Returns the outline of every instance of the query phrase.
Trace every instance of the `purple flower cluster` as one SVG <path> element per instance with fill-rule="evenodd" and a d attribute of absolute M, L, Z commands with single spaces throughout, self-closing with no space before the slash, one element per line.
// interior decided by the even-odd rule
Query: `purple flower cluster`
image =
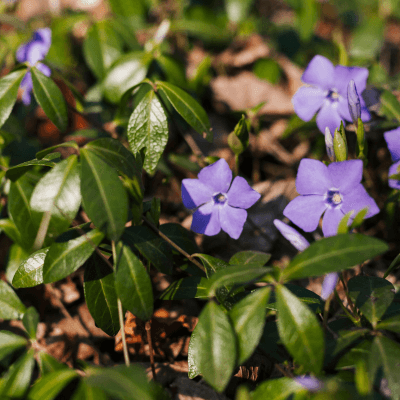
<path fill-rule="evenodd" d="M 315 113 L 319 112 L 316 119 L 317 126 L 323 134 L 327 126 L 332 134 L 340 125 L 340 121 L 353 121 L 349 111 L 349 105 L 347 96 L 349 82 L 353 80 L 358 92 L 362 93 L 366 87 L 366 83 L 368 76 L 368 71 L 366 68 L 354 67 L 347 67 L 339 65 L 335 67 L 327 58 L 317 55 L 311 60 L 302 76 L 302 81 L 309 85 L 302 87 L 297 91 L 292 100 L 295 111 L 300 118 L 305 121 L 310 121 Z M 364 121 L 368 121 L 371 117 L 361 96 L 360 100 L 361 118 Z"/>
<path fill-rule="evenodd" d="M 394 163 L 389 169 L 389 177 L 396 174 L 400 172 L 399 170 L 400 166 L 400 128 L 398 128 L 393 130 L 385 132 L 384 137 L 387 143 L 392 159 Z M 400 180 L 389 179 L 389 186 L 395 189 L 400 189 Z"/>
<path fill-rule="evenodd" d="M 257 202 L 261 195 L 251 188 L 245 179 L 237 176 L 232 183 L 232 172 L 224 158 L 220 160 L 202 169 L 198 175 L 198 179 L 184 179 L 182 182 L 182 200 L 186 208 L 195 210 L 191 227 L 194 232 L 200 233 L 211 236 L 219 233 L 221 229 L 228 233 L 233 239 L 238 239 L 243 229 L 244 224 L 247 218 L 247 213 L 245 210 Z"/>
<path fill-rule="evenodd" d="M 16 55 L 18 62 L 27 62 L 32 66 L 36 64 L 36 66 L 45 76 L 50 76 L 51 72 L 50 67 L 38 62 L 44 59 L 48 52 L 51 45 L 51 32 L 50 28 L 43 28 L 35 31 L 31 40 L 18 48 Z M 23 89 L 22 100 L 25 105 L 29 105 L 31 101 L 31 94 L 33 87 L 31 72 L 28 72 L 23 79 L 20 86 Z"/>

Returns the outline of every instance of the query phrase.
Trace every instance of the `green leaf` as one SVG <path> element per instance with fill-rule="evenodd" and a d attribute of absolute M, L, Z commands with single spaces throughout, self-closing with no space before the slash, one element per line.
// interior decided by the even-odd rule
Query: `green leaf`
<path fill-rule="evenodd" d="M 388 250 L 388 245 L 384 242 L 375 238 L 359 234 L 344 234 L 335 236 L 324 238 L 311 244 L 308 248 L 294 258 L 288 266 L 282 273 L 283 277 L 286 281 L 296 279 L 321 275 L 342 270 L 364 262 Z"/>
<path fill-rule="evenodd" d="M 145 321 L 149 320 L 153 313 L 153 296 L 151 280 L 143 264 L 131 250 L 129 246 L 119 242 L 116 249 L 117 255 L 117 266 L 115 277 L 115 285 L 117 293 L 124 307 L 134 315 Z"/>
<path fill-rule="evenodd" d="M 72 155 L 59 163 L 50 171 L 43 176 L 35 187 L 30 200 L 31 210 L 39 214 L 33 214 L 34 220 L 38 226 L 41 222 L 42 218 L 49 218 L 47 229 L 47 233 L 50 239 L 56 237 L 68 228 L 78 212 L 81 203 L 80 182 L 80 172 L 76 155 Z M 46 213 L 47 215 L 41 214 Z"/>
<path fill-rule="evenodd" d="M 110 336 L 115 336 L 120 329 L 118 314 L 117 294 L 115 287 L 114 275 L 112 269 L 95 253 L 88 261 L 85 267 L 84 280 L 84 287 L 85 299 L 90 313 L 95 321 L 97 326 Z"/>
<path fill-rule="evenodd" d="M 118 103 L 128 87 L 132 87 L 142 81 L 146 76 L 148 68 L 149 60 L 146 59 L 143 52 L 133 52 L 124 55 L 111 67 L 106 76 L 103 83 L 104 89 L 104 94 L 107 99 L 108 100 L 113 103 Z"/>
<path fill-rule="evenodd" d="M 390 119 L 396 119 L 399 123 L 400 121 L 400 104 L 395 95 L 388 90 L 383 90 L 380 97 L 380 105 L 379 114 L 385 116 Z"/>
<path fill-rule="evenodd" d="M 99 229 L 105 232 L 110 240 L 118 241 L 124 230 L 128 215 L 128 198 L 127 193 L 116 171 L 100 158 L 92 152 L 86 149 L 81 149 L 81 189 L 83 206 L 88 216 Z"/>
<path fill-rule="evenodd" d="M 195 363 L 207 383 L 217 391 L 222 392 L 228 383 L 235 366 L 236 356 L 236 345 L 234 332 L 228 317 L 225 313 L 222 308 L 213 302 L 209 302 L 204 308 L 200 314 L 198 323 L 193 333 L 198 336 L 196 342 L 197 348 L 194 353 L 196 359 L 191 361 Z"/>
<path fill-rule="evenodd" d="M 27 72 L 26 68 L 20 69 L 5 76 L 0 79 L 0 128 L 5 123 L 12 111 L 14 105 L 17 99 L 18 89 L 22 80 Z"/>
<path fill-rule="evenodd" d="M 313 312 L 286 288 L 282 285 L 277 285 L 276 289 L 278 316 L 277 322 L 279 334 L 285 346 L 296 362 L 303 366 L 307 370 L 316 374 L 320 373 L 323 364 L 324 354 L 324 339 L 322 330 Z"/>
<path fill-rule="evenodd" d="M 400 333 L 400 315 L 396 315 L 394 316 L 389 318 L 377 324 L 376 329 L 382 329 L 391 331 L 396 333 Z"/>
<path fill-rule="evenodd" d="M 42 376 L 53 372 L 68 369 L 67 365 L 59 362 L 58 360 L 44 351 L 39 351 L 37 355 L 37 359 L 40 370 L 40 372 Z"/>
<path fill-rule="evenodd" d="M 198 276 L 190 276 L 192 277 L 182 278 L 171 283 L 169 287 L 161 294 L 160 299 L 163 300 L 180 300 L 196 298 L 203 299 L 208 299 L 208 282 L 209 282 L 206 278 Z"/>
<path fill-rule="evenodd" d="M 25 312 L 26 312 L 26 308 L 20 300 L 12 288 L 5 282 L 0 279 L 0 319 L 10 320 L 13 319 L 20 319 Z"/>
<path fill-rule="evenodd" d="M 278 62 L 271 58 L 263 58 L 256 61 L 254 65 L 253 70 L 254 74 L 260 79 L 268 81 L 272 84 L 276 84 L 280 81 L 282 74 L 282 70 Z"/>
<path fill-rule="evenodd" d="M 371 331 L 370 330 L 366 328 L 362 328 L 364 329 L 359 329 L 347 330 L 339 331 L 339 337 L 336 344 L 333 354 L 334 355 L 339 353 L 347 347 L 356 340 L 363 336 L 367 333 Z"/>
<path fill-rule="evenodd" d="M 95 250 L 95 247 L 99 245 L 104 238 L 104 234 L 95 229 L 89 232 L 71 240 L 61 241 L 63 237 L 59 238 L 58 241 L 51 245 L 44 262 L 43 269 L 43 283 L 49 283 L 54 282 L 62 279 L 69 275 L 83 265 L 85 262 Z"/>
<path fill-rule="evenodd" d="M 212 142 L 213 135 L 212 135 L 210 123 L 207 115 L 202 106 L 190 95 L 175 85 L 165 82 L 157 81 L 156 83 L 158 90 L 161 90 L 165 95 L 174 108 L 183 118 L 189 125 L 210 142 Z"/>
<path fill-rule="evenodd" d="M 247 250 L 245 251 L 241 251 L 237 253 L 229 259 L 229 264 L 234 265 L 241 265 L 245 266 L 250 263 L 252 266 L 258 266 L 262 267 L 268 262 L 271 257 L 271 254 L 255 251 Z"/>
<path fill-rule="evenodd" d="M 142 148 L 146 148 L 146 152 L 143 167 L 147 172 L 152 173 L 155 169 L 167 143 L 168 139 L 168 122 L 163 107 L 153 90 L 148 92 L 137 106 L 130 117 L 127 131 L 129 143 L 134 154 L 138 153 Z"/>
<path fill-rule="evenodd" d="M 356 368 L 356 366 L 360 360 L 364 361 L 368 361 L 371 351 L 372 342 L 369 340 L 364 340 L 359 344 L 349 349 L 340 359 L 336 365 L 335 369 L 345 369 Z"/>
<path fill-rule="evenodd" d="M 273 379 L 266 381 L 262 382 L 252 393 L 251 400 L 284 400 L 288 399 L 290 395 L 306 391 L 306 389 L 291 378 L 284 377 L 277 379 Z"/>
<path fill-rule="evenodd" d="M 392 262 L 386 271 L 383 277 L 384 278 L 386 278 L 393 269 L 397 268 L 400 264 L 400 254 L 398 254 Z"/>
<path fill-rule="evenodd" d="M 209 278 L 216 272 L 220 270 L 222 270 L 230 266 L 229 265 L 229 264 L 222 260 L 205 254 L 195 253 L 197 254 L 192 254 L 192 256 L 200 258 L 206 270 L 207 276 L 207 278 Z"/>
<path fill-rule="evenodd" d="M 88 31 L 83 44 L 83 53 L 87 64 L 99 80 L 102 80 L 105 76 L 108 69 L 113 63 L 122 54 L 122 44 L 117 34 L 108 21 L 104 20 L 95 23 Z"/>
<path fill-rule="evenodd" d="M 23 398 L 30 385 L 35 365 L 34 353 L 34 349 L 31 349 L 17 360 L 11 367 L 3 378 L 3 389 L 1 394 L 5 399 L 12 398 Z"/>
<path fill-rule="evenodd" d="M 20 234 L 14 222 L 10 219 L 4 218 L 5 219 L 0 219 L 0 230 L 4 232 L 13 242 L 17 243 L 21 243 L 21 239 Z"/>
<path fill-rule="evenodd" d="M 21 264 L 23 262 L 29 257 L 29 253 L 20 246 L 19 245 L 15 243 L 11 245 L 8 256 L 8 262 L 6 268 L 6 277 L 8 282 L 12 282 L 15 274 L 17 270 Z"/>
<path fill-rule="evenodd" d="M 53 80 L 45 75 L 33 66 L 31 70 L 33 86 L 33 93 L 38 103 L 48 117 L 61 132 L 65 131 L 68 124 L 68 117 L 66 105 L 64 98 L 60 90 Z"/>
<path fill-rule="evenodd" d="M 384 375 L 388 381 L 388 385 L 391 392 L 391 398 L 394 400 L 400 399 L 400 385 L 399 374 L 400 346 L 395 342 L 384 336 L 377 336 L 374 340 L 369 357 L 368 363 L 370 380 L 373 382 L 376 373 L 382 366 Z"/>
<path fill-rule="evenodd" d="M 49 250 L 49 247 L 42 249 L 38 250 L 29 256 L 18 268 L 15 274 L 13 279 L 12 284 L 15 288 L 20 288 L 33 287 L 43 283 L 43 267 L 46 256 Z"/>
<path fill-rule="evenodd" d="M 156 59 L 164 73 L 168 81 L 175 85 L 185 88 L 187 84 L 185 73 L 183 66 L 175 59 L 171 57 L 164 54 L 160 54 Z"/>
<path fill-rule="evenodd" d="M 253 2 L 252 0 L 226 0 L 225 2 L 225 6 L 228 17 L 231 22 L 237 23 L 246 19 L 248 15 L 251 6 Z"/>
<path fill-rule="evenodd" d="M 145 226 L 131 226 L 133 227 L 126 228 L 123 237 L 124 242 L 135 248 L 150 262 L 161 272 L 167 274 L 171 274 L 173 269 L 173 260 L 170 245 L 148 228 Z"/>
<path fill-rule="evenodd" d="M 393 300 L 395 295 L 395 290 L 392 284 L 388 281 L 382 278 L 367 276 L 358 276 L 351 278 L 348 282 L 348 286 L 349 296 L 355 305 L 371 323 L 375 327 L 377 323 L 381 318 Z"/>
<path fill-rule="evenodd" d="M 2 360 L 9 355 L 22 348 L 27 346 L 28 342 L 26 338 L 20 336 L 8 331 L 0 331 L 0 360 Z"/>
<path fill-rule="evenodd" d="M 75 378 L 79 377 L 78 373 L 74 370 L 70 369 L 65 369 L 52 372 L 44 376 L 35 383 L 29 392 L 27 399 L 30 400 L 54 400 L 61 391 L 65 386 Z"/>
<path fill-rule="evenodd" d="M 61 143 L 47 148 L 36 153 L 36 156 L 37 160 L 40 160 L 44 158 L 49 154 L 53 152 L 53 150 L 55 150 L 61 147 L 71 147 L 77 150 L 79 150 L 79 148 L 78 144 L 74 141 L 69 141 L 67 142 Z"/>
<path fill-rule="evenodd" d="M 28 334 L 31 339 L 36 340 L 36 336 L 37 328 L 39 321 L 39 314 L 35 308 L 31 306 L 26 311 L 22 319 L 23 324 Z"/>
<path fill-rule="evenodd" d="M 159 230 L 181 248 L 189 254 L 197 253 L 199 249 L 194 240 L 194 236 L 192 232 L 185 229 L 182 225 L 175 223 L 167 223 L 160 225 Z"/>
<path fill-rule="evenodd" d="M 87 385 L 84 380 L 80 381 L 80 382 L 78 387 L 71 398 L 71 400 L 108 400 L 109 398 L 106 393 L 106 392 L 101 389 L 93 387 Z"/>
<path fill-rule="evenodd" d="M 109 0 L 109 2 L 112 12 L 117 15 L 129 19 L 135 16 L 141 16 L 145 12 L 145 8 L 143 0 L 140 0 L 133 2 L 130 0 Z"/>
<path fill-rule="evenodd" d="M 250 294 L 233 306 L 229 313 L 238 342 L 238 357 L 237 364 L 242 365 L 251 355 L 257 346 L 262 334 L 265 321 L 265 310 L 270 294 L 270 287 L 259 289 Z"/>

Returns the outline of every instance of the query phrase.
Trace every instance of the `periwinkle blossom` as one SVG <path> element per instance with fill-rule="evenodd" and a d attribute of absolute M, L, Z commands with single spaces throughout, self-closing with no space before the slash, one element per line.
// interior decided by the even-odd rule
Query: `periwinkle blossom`
<path fill-rule="evenodd" d="M 184 179 L 182 182 L 182 200 L 186 208 L 195 210 L 193 217 L 191 228 L 194 232 L 201 233 L 210 236 L 218 234 L 221 229 L 234 239 L 238 239 L 243 229 L 244 224 L 247 218 L 247 214 L 246 210 L 257 202 L 261 195 L 251 187 L 244 178 L 238 176 L 232 181 L 232 172 L 224 158 L 220 160 L 202 169 L 199 173 L 197 179 Z"/>
<path fill-rule="evenodd" d="M 51 32 L 50 28 L 42 28 L 35 31 L 31 40 L 18 48 L 16 55 L 18 62 L 28 62 L 30 66 L 34 66 L 46 76 L 50 76 L 51 72 L 50 67 L 38 62 L 45 58 L 51 46 Z M 31 94 L 33 87 L 31 72 L 29 70 L 22 81 L 20 87 L 23 89 L 22 100 L 25 105 L 29 105 L 31 101 Z"/>
<path fill-rule="evenodd" d="M 296 114 L 304 121 L 309 121 L 313 118 L 314 114 L 318 112 L 316 120 L 317 126 L 323 134 L 327 126 L 332 134 L 340 125 L 340 121 L 352 121 L 348 105 L 347 91 L 350 80 L 354 81 L 360 94 L 364 91 L 369 72 L 366 68 L 354 67 L 347 67 L 340 65 L 334 66 L 331 61 L 321 55 L 317 55 L 309 63 L 302 76 L 302 81 L 308 85 L 299 89 L 294 95 L 292 100 Z M 360 97 L 361 115 L 361 120 L 366 121 L 370 120 L 370 115 L 365 104 L 364 100 Z"/>
<path fill-rule="evenodd" d="M 398 128 L 384 133 L 384 137 L 387 143 L 390 154 L 391 154 L 392 160 L 394 162 L 389 169 L 389 176 L 399 173 L 400 165 L 400 127 Z M 389 179 L 389 187 L 396 189 L 400 189 L 400 180 L 393 179 Z"/>
<path fill-rule="evenodd" d="M 299 384 L 304 387 L 308 390 L 312 392 L 316 392 L 322 389 L 323 387 L 323 382 L 316 378 L 311 376 L 301 376 L 303 377 L 298 376 L 300 377 L 295 377 L 294 380 Z"/>
<path fill-rule="evenodd" d="M 333 292 L 336 287 L 339 277 L 339 275 L 335 272 L 333 272 L 326 275 L 322 284 L 321 295 L 320 297 L 324 300 L 327 300 Z"/>
<path fill-rule="evenodd" d="M 324 236 L 334 236 L 337 232 L 339 223 L 345 214 L 351 211 L 357 212 L 368 206 L 368 211 L 365 218 L 368 218 L 378 213 L 379 209 L 374 201 L 368 194 L 361 183 L 363 168 L 363 162 L 359 160 L 350 160 L 332 163 L 328 166 L 317 160 L 309 159 L 303 159 L 300 163 L 296 180 L 296 189 L 300 195 L 290 202 L 283 211 L 284 215 L 306 232 L 314 231 L 317 227 L 321 216 L 323 215 L 323 222 L 322 229 Z"/>
<path fill-rule="evenodd" d="M 351 120 L 353 121 L 354 125 L 358 126 L 358 118 L 361 118 L 361 101 L 359 96 L 357 90 L 354 80 L 353 79 L 349 81 L 347 93 L 349 112 L 351 116 Z"/>

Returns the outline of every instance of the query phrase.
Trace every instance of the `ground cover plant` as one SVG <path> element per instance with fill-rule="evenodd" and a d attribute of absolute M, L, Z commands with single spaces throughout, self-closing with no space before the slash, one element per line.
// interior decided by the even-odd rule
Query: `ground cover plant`
<path fill-rule="evenodd" d="M 0 2 L 1 62 L 0 93 L 0 263 L 0 399 L 246 399 L 400 399 L 399 190 L 400 186 L 399 15 L 397 1 L 319 2 L 315 0 L 136 1 L 120 0 L 78 1 L 37 9 L 30 0 Z"/>

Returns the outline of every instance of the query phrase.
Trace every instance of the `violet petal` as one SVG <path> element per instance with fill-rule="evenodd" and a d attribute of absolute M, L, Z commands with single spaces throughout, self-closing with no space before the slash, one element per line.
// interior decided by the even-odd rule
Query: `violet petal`
<path fill-rule="evenodd" d="M 368 76 L 369 72 L 367 68 L 353 67 L 347 67 L 339 65 L 335 67 L 334 78 L 334 84 L 332 87 L 336 89 L 343 97 L 347 98 L 347 89 L 349 82 L 353 79 L 357 88 L 358 93 L 361 94 L 365 89 Z"/>
<path fill-rule="evenodd" d="M 326 275 L 322 284 L 321 298 L 324 300 L 327 300 L 333 292 L 336 287 L 338 280 L 339 276 L 337 272 L 333 272 Z"/>
<path fill-rule="evenodd" d="M 301 377 L 295 377 L 294 379 L 296 382 L 310 391 L 314 392 L 320 390 L 323 386 L 323 382 L 318 379 L 314 377 L 308 376 L 305 376 Z"/>
<path fill-rule="evenodd" d="M 321 132 L 325 132 L 326 127 L 328 127 L 332 133 L 333 132 L 340 127 L 340 122 L 344 119 L 339 116 L 337 107 L 330 100 L 326 100 L 323 106 L 320 110 L 317 116 L 316 121 L 317 125 Z"/>
<path fill-rule="evenodd" d="M 388 173 L 389 177 L 392 175 L 400 173 L 398 171 L 398 169 L 400 165 L 400 161 L 399 161 L 396 163 L 391 165 L 391 166 Z M 390 187 L 396 189 L 400 189 L 400 180 L 391 179 L 390 178 L 388 182 L 389 186 Z"/>
<path fill-rule="evenodd" d="M 326 92 L 320 88 L 316 87 L 300 87 L 297 91 L 293 97 L 292 102 L 296 113 L 302 120 L 306 121 L 310 121 L 323 104 L 324 100 L 326 97 Z"/>
<path fill-rule="evenodd" d="M 368 207 L 368 211 L 365 218 L 368 218 L 380 212 L 376 203 L 372 197 L 368 194 L 362 184 L 357 184 L 354 188 L 343 196 L 343 202 L 341 206 L 341 209 L 344 214 L 347 214 L 348 212 L 353 210 L 357 212 L 366 207 Z"/>
<path fill-rule="evenodd" d="M 234 239 L 238 239 L 242 232 L 244 224 L 247 218 L 247 213 L 244 209 L 231 207 L 227 204 L 224 206 L 220 207 L 219 211 L 219 215 L 221 227 L 230 237 Z"/>
<path fill-rule="evenodd" d="M 28 43 L 27 43 L 20 45 L 16 52 L 16 57 L 17 61 L 21 63 L 26 61 L 26 55 L 27 51 Z"/>
<path fill-rule="evenodd" d="M 275 226 L 280 232 L 298 251 L 302 251 L 309 247 L 309 243 L 299 232 L 282 221 L 277 219 L 276 218 L 273 222 Z"/>
<path fill-rule="evenodd" d="M 221 159 L 216 162 L 204 168 L 200 171 L 198 175 L 198 179 L 203 183 L 213 189 L 214 193 L 227 193 L 232 181 L 232 172 L 228 164 L 224 159 Z"/>
<path fill-rule="evenodd" d="M 215 206 L 213 202 L 210 202 L 200 207 L 193 215 L 193 218 L 191 228 L 195 233 L 201 233 L 206 235 L 211 236 L 215 235 L 219 233 L 221 229 L 219 218 L 219 207 Z"/>
<path fill-rule="evenodd" d="M 38 63 L 36 67 L 37 67 L 38 70 L 44 74 L 44 75 L 49 76 L 51 75 L 51 69 L 46 65 L 42 63 Z"/>
<path fill-rule="evenodd" d="M 329 175 L 328 171 L 328 167 L 320 161 L 311 159 L 302 159 L 299 166 L 296 181 L 296 189 L 299 194 L 304 195 L 316 194 L 321 195 L 325 195 L 325 194 L 332 184 Z"/>
<path fill-rule="evenodd" d="M 193 209 L 212 200 L 212 198 L 214 191 L 208 186 L 203 183 L 197 179 L 182 179 L 182 200 L 185 207 L 189 209 Z"/>
<path fill-rule="evenodd" d="M 46 55 L 51 45 L 51 39 L 52 33 L 50 28 L 46 27 L 47 28 L 43 28 L 36 30 L 33 36 L 33 40 L 42 42 L 42 45 L 45 50 L 46 48 Z"/>
<path fill-rule="evenodd" d="M 334 208 L 327 208 L 323 218 L 322 229 L 323 233 L 325 237 L 333 236 L 337 234 L 338 226 L 340 221 L 343 217 L 344 215 L 340 208 L 336 207 Z"/>
<path fill-rule="evenodd" d="M 228 200 L 227 201 L 229 205 L 233 207 L 237 207 L 245 209 L 249 208 L 257 202 L 261 196 L 258 192 L 251 188 L 251 187 L 244 178 L 238 176 L 235 177 L 229 190 L 227 193 Z"/>
<path fill-rule="evenodd" d="M 355 186 L 361 182 L 363 171 L 363 162 L 360 160 L 347 160 L 345 161 L 332 163 L 327 167 L 330 178 L 334 188 L 339 189 L 340 193 L 344 194 L 352 190 Z"/>
<path fill-rule="evenodd" d="M 397 162 L 400 158 L 400 127 L 393 130 L 388 131 L 384 133 L 384 137 L 386 142 L 393 161 L 393 162 Z"/>
<path fill-rule="evenodd" d="M 306 68 L 302 76 L 302 81 L 308 84 L 317 86 L 325 90 L 329 90 L 333 87 L 334 81 L 334 76 L 335 68 L 330 60 L 320 55 L 315 55 Z"/>

